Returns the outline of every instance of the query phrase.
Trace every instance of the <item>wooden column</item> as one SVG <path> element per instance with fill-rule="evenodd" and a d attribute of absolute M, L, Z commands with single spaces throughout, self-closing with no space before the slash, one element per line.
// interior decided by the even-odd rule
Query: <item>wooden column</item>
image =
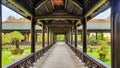
<path fill-rule="evenodd" d="M 31 53 L 34 53 L 35 51 L 35 34 L 36 36 L 35 29 L 35 25 L 36 23 L 34 18 L 32 18 L 31 21 Z"/>
<path fill-rule="evenodd" d="M 52 36 L 53 36 L 51 31 L 51 45 L 53 43 Z"/>
<path fill-rule="evenodd" d="M 0 68 L 2 68 L 2 0 L 0 0 Z"/>
<path fill-rule="evenodd" d="M 44 49 L 45 45 L 45 25 L 43 25 L 42 28 L 42 46 Z"/>
<path fill-rule="evenodd" d="M 49 46 L 49 29 L 48 27 L 47 34 L 47 40 Z"/>
<path fill-rule="evenodd" d="M 50 33 L 50 39 L 51 45 L 53 43 L 52 36 L 53 36 L 51 31 Z"/>
<path fill-rule="evenodd" d="M 68 34 L 66 34 L 66 39 L 68 44 Z"/>
<path fill-rule="evenodd" d="M 81 30 L 81 42 L 83 42 L 83 35 L 82 34 L 83 32 Z"/>
<path fill-rule="evenodd" d="M 73 43 L 73 32 L 71 28 L 71 46 Z"/>
<path fill-rule="evenodd" d="M 71 44 L 71 31 L 70 29 L 69 36 L 69 40 L 70 40 L 69 44 Z"/>
<path fill-rule="evenodd" d="M 71 30 L 69 33 L 69 45 L 71 42 Z"/>
<path fill-rule="evenodd" d="M 98 39 L 97 35 L 97 31 L 96 34 L 96 41 Z"/>
<path fill-rule="evenodd" d="M 55 41 L 54 38 L 54 35 L 55 37 L 54 32 L 52 37 L 53 39 L 52 38 L 54 44 Z"/>
<path fill-rule="evenodd" d="M 29 43 L 29 33 L 27 33 L 28 39 L 27 39 Z"/>
<path fill-rule="evenodd" d="M 37 37 L 37 31 L 35 34 L 36 41 L 34 42 L 38 42 Z"/>
<path fill-rule="evenodd" d="M 75 47 L 77 47 L 77 26 L 75 24 Z"/>
<path fill-rule="evenodd" d="M 69 31 L 67 34 L 68 44 L 69 42 Z"/>
<path fill-rule="evenodd" d="M 86 43 L 87 39 L 87 23 L 85 18 L 84 17 L 82 21 L 83 25 L 82 35 L 83 43 L 83 53 L 86 53 L 87 51 L 87 41 Z"/>
<path fill-rule="evenodd" d="M 57 36 L 53 33 L 53 43 L 57 42 L 56 41 L 55 37 Z"/>
<path fill-rule="evenodd" d="M 65 39 L 68 44 L 67 39 L 67 34 L 65 34 Z"/>
<path fill-rule="evenodd" d="M 53 33 L 51 33 L 51 43 L 53 43 Z"/>
<path fill-rule="evenodd" d="M 103 32 L 101 32 L 102 40 L 104 39 L 104 35 Z"/>
<path fill-rule="evenodd" d="M 110 0 L 111 2 L 111 54 L 112 52 L 111 56 L 112 60 L 111 62 L 112 62 L 111 66 L 113 67 L 111 68 L 120 68 L 120 0 Z"/>

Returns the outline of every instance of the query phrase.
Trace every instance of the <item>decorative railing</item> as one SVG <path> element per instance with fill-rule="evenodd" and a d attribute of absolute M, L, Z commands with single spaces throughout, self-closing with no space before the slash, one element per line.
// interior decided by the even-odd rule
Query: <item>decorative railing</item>
<path fill-rule="evenodd" d="M 49 45 L 39 50 L 34 53 L 32 53 L 14 62 L 4 67 L 5 68 L 28 68 L 32 67 L 34 62 L 38 62 L 36 61 L 39 60 L 41 56 L 42 57 L 44 53 L 48 51 L 48 49 L 50 49 L 51 48 L 53 44 L 52 44 L 50 45 Z"/>
<path fill-rule="evenodd" d="M 73 46 L 69 44 L 68 44 L 70 48 L 71 48 L 74 53 L 75 51 L 76 56 L 79 57 L 80 60 L 84 63 L 85 63 L 85 67 L 86 66 L 89 68 L 111 68 L 111 67 L 105 64 L 101 61 L 87 54 L 82 52 L 82 51 L 77 48 L 76 48 Z"/>
<path fill-rule="evenodd" d="M 109 68 L 111 67 L 105 64 L 101 61 L 85 53 L 84 52 L 84 56 L 82 57 L 84 57 L 84 61 L 85 65 L 89 68 Z"/>

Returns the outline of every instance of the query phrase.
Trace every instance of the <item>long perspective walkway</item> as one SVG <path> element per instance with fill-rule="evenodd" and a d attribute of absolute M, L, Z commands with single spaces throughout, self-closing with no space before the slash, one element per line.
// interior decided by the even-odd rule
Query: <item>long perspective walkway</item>
<path fill-rule="evenodd" d="M 78 59 L 72 51 L 67 45 L 65 42 L 58 42 L 48 51 L 49 52 L 45 54 L 44 57 L 41 58 L 40 61 L 38 61 L 34 68 L 86 68 L 84 66 Z"/>

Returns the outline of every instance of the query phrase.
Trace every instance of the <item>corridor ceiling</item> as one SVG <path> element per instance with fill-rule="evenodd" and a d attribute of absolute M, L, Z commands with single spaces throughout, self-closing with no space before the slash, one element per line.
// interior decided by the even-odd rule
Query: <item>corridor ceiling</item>
<path fill-rule="evenodd" d="M 2 4 L 6 6 L 19 14 L 25 17 L 26 18 L 31 19 L 31 17 L 33 17 L 37 20 L 37 24 L 43 25 L 44 23 L 44 25 L 52 30 L 52 32 L 57 33 L 66 33 L 76 25 L 79 24 L 79 25 L 82 24 L 81 21 L 81 19 L 86 18 L 88 20 L 96 16 L 97 15 L 110 7 L 110 4 L 108 0 L 2 0 Z"/>

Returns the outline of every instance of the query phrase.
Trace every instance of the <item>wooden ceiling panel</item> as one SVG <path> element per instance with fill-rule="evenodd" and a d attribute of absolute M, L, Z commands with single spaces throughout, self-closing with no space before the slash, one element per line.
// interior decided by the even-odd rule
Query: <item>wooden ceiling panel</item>
<path fill-rule="evenodd" d="M 67 10 L 66 8 L 67 12 L 68 12 L 74 15 L 80 16 L 81 14 L 82 16 L 83 8 L 82 10 L 81 6 L 74 2 L 70 0 L 69 0 L 67 4 Z"/>
<path fill-rule="evenodd" d="M 30 0 L 15 0 L 16 2 L 28 10 L 33 13 L 32 11 L 33 7 L 33 2 Z"/>
<path fill-rule="evenodd" d="M 51 0 L 47 0 L 49 1 L 45 1 L 47 2 L 45 3 L 50 13 L 51 12 L 53 11 L 53 8 Z"/>
<path fill-rule="evenodd" d="M 41 5 L 36 11 L 36 16 L 38 16 L 41 15 L 39 16 L 45 15 L 49 12 L 46 10 L 45 4 Z"/>
<path fill-rule="evenodd" d="M 67 7 L 67 9 L 66 7 L 67 12 L 71 13 L 72 12 L 71 9 L 74 5 L 71 0 L 68 0 Z"/>
<path fill-rule="evenodd" d="M 73 13 L 76 15 L 82 15 L 83 10 L 81 10 L 83 9 L 76 6 L 73 8 Z"/>

